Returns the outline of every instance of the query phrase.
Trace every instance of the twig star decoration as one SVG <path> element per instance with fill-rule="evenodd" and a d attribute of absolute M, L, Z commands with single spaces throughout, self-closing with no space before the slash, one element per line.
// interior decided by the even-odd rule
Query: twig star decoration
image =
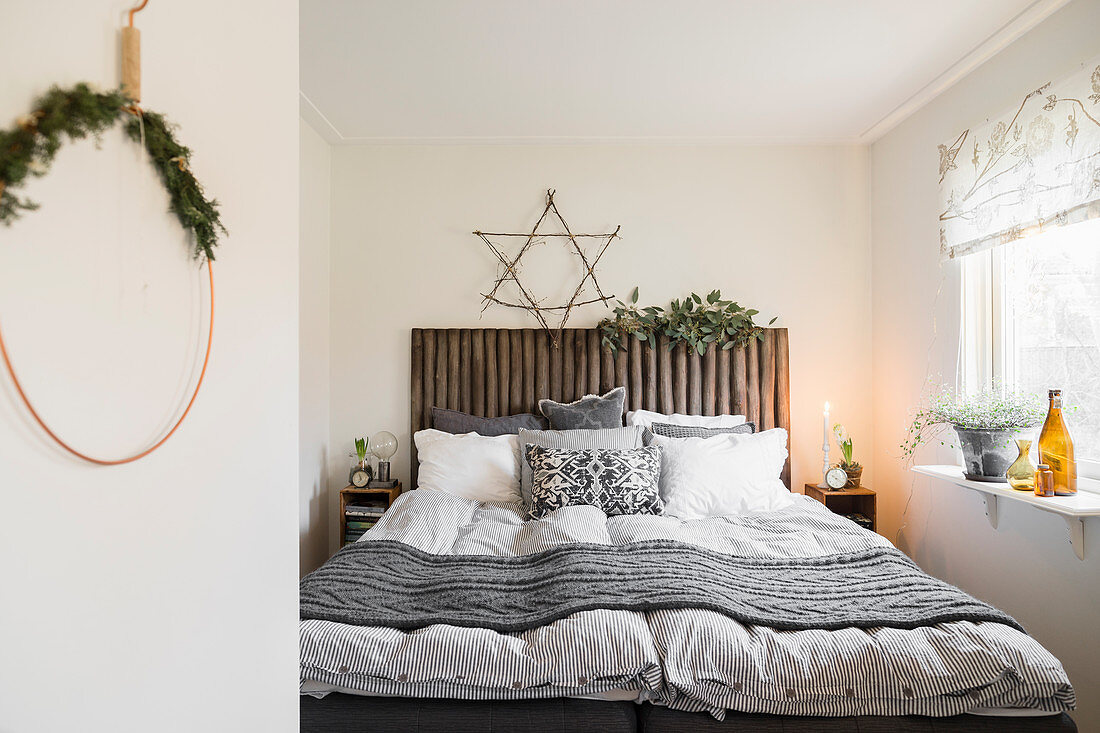
<path fill-rule="evenodd" d="M 503 268 L 490 293 L 481 293 L 484 300 L 483 312 L 492 304 L 530 311 L 556 343 L 569 318 L 573 308 L 594 303 L 605 303 L 616 296 L 604 294 L 596 278 L 595 269 L 606 250 L 614 240 L 619 238 L 620 225 L 613 232 L 598 234 L 574 234 L 554 203 L 555 190 L 549 189 L 546 195 L 546 206 L 530 233 L 502 233 L 474 231 L 496 257 Z M 551 306 L 543 305 L 542 299 L 536 299 L 528 288 L 519 281 L 520 260 L 532 247 L 554 238 L 567 238 L 570 252 L 579 256 L 583 266 L 584 274 L 568 302 L 563 305 Z M 493 243 L 489 237 L 521 237 L 526 240 L 514 258 L 509 259 L 501 247 Z M 497 296 L 505 282 L 513 282 L 520 293 L 521 302 L 508 302 Z M 551 213 L 555 217 L 564 231 L 552 233 L 540 233 L 539 228 Z M 596 239 L 599 243 L 594 257 L 590 259 L 577 240 L 582 239 Z M 598 296 L 587 300 L 579 300 L 589 279 Z M 561 320 L 556 327 L 552 327 L 547 320 L 547 313 L 561 312 Z"/>

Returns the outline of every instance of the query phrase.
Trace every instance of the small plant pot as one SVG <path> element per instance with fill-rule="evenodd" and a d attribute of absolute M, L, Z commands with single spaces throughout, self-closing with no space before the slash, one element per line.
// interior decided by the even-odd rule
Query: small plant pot
<path fill-rule="evenodd" d="M 1006 482 L 1006 471 L 1019 454 L 1013 439 L 1017 430 L 964 429 L 955 427 L 963 457 L 963 469 L 965 479 L 984 482 Z"/>
<path fill-rule="evenodd" d="M 844 469 L 848 477 L 848 480 L 845 486 L 846 489 L 859 488 L 863 470 L 862 466 L 855 469 Z"/>

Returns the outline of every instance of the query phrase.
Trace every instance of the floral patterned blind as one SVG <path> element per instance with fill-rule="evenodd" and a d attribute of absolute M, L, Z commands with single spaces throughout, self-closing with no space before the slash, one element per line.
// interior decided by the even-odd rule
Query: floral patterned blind
<path fill-rule="evenodd" d="M 998 246 L 1055 227 L 1100 217 L 1100 56 L 1083 65 L 1082 70 L 1061 81 L 1048 83 L 1026 95 L 1019 106 L 979 127 L 964 130 L 951 144 L 939 146 L 939 165 L 942 212 L 940 216 L 940 245 L 942 259 L 953 258 Z"/>

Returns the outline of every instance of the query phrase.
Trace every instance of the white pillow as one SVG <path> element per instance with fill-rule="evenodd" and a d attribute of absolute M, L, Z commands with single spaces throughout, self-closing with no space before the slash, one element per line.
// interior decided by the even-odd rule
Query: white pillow
<path fill-rule="evenodd" d="M 650 428 L 654 422 L 677 425 L 712 428 L 725 428 L 743 424 L 747 421 L 745 415 L 727 415 L 703 416 L 674 413 L 675 414 L 665 414 L 644 410 L 626 412 L 626 425 L 631 427 L 635 425 Z"/>
<path fill-rule="evenodd" d="M 780 478 L 787 455 L 787 433 L 782 427 L 755 434 L 726 434 L 708 438 L 670 438 L 654 434 L 652 444 L 662 448 L 662 463 L 659 490 L 665 505 L 665 513 L 686 519 L 735 514 L 753 511 L 773 511 L 790 505 L 795 501 Z"/>
<path fill-rule="evenodd" d="M 415 432 L 414 438 L 419 458 L 418 488 L 428 488 L 479 501 L 498 501 L 521 502 L 519 457 L 517 435 L 483 436 L 476 433 L 452 434 L 432 429 Z"/>

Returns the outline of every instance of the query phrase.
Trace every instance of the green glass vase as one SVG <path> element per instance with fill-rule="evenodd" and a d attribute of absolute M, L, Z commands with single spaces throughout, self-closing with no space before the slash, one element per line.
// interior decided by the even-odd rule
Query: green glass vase
<path fill-rule="evenodd" d="M 1035 486 L 1035 474 L 1036 468 L 1032 463 L 1029 456 L 1032 439 L 1015 439 L 1016 444 L 1019 450 L 1019 455 L 1006 471 L 1006 477 L 1009 484 L 1013 489 L 1024 491 L 1033 491 Z"/>

